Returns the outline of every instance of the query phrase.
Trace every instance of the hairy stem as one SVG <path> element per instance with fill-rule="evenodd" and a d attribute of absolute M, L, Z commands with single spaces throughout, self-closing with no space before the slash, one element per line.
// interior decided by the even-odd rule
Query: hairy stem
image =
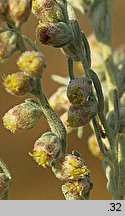
<path fill-rule="evenodd" d="M 3 200 L 7 200 L 8 198 L 9 189 L 11 182 L 11 175 L 6 165 L 3 161 L 4 160 L 0 159 L 0 168 L 1 170 L 4 175 L 4 180 L 5 184 L 4 182 L 4 187 L 2 192 L 0 196 L 1 199 Z"/>

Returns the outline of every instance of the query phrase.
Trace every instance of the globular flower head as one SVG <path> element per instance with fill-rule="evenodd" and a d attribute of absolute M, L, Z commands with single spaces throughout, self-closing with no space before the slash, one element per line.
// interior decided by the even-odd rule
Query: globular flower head
<path fill-rule="evenodd" d="M 39 106 L 35 101 L 31 100 L 26 100 L 24 103 L 17 105 L 11 109 L 4 115 L 3 119 L 3 123 L 5 127 L 13 133 L 20 131 L 24 129 L 27 130 L 35 126 L 39 119 L 42 113 L 42 112 Z"/>
<path fill-rule="evenodd" d="M 61 155 L 61 142 L 59 138 L 53 133 L 51 132 L 46 132 L 48 133 L 44 133 L 36 142 L 34 146 L 33 154 L 30 155 L 35 159 L 35 160 L 38 164 L 39 165 L 45 168 L 48 166 L 50 166 L 52 161 Z"/>
<path fill-rule="evenodd" d="M 55 175 L 58 179 L 62 181 L 65 180 L 65 181 L 72 180 L 78 180 L 82 178 L 84 179 L 88 174 L 89 176 L 89 170 L 86 165 L 82 158 L 80 157 L 78 157 L 72 154 L 68 154 L 57 163 L 56 166 L 53 166 L 52 169 Z"/>
<path fill-rule="evenodd" d="M 2 61 L 7 58 L 11 56 L 11 54 L 15 51 L 17 44 L 17 35 L 13 32 L 9 30 L 8 31 L 0 32 L 0 61 Z"/>
<path fill-rule="evenodd" d="M 25 52 L 20 56 L 18 61 L 17 64 L 20 70 L 27 72 L 28 75 L 33 76 L 41 76 L 46 66 L 45 59 L 44 55 L 40 52 L 31 51 L 27 51 Z"/>
<path fill-rule="evenodd" d="M 13 73 L 8 75 L 4 80 L 3 84 L 7 91 L 12 94 L 15 95 L 24 95 L 27 93 L 33 92 L 32 91 L 34 87 L 34 82 L 36 82 L 32 79 L 33 78 L 26 75 L 26 74 L 22 72 L 17 72 L 19 73 Z"/>
<path fill-rule="evenodd" d="M 52 23 L 43 22 L 39 21 L 39 25 L 37 27 L 37 37 L 39 38 L 40 42 L 44 44 L 45 45 L 51 45 L 55 47 L 61 47 L 65 45 L 70 42 L 73 38 L 72 33 L 72 31 L 69 25 L 65 24 L 64 22 Z"/>
<path fill-rule="evenodd" d="M 2 15 L 6 13 L 8 4 L 8 0 L 0 0 L 0 15 Z"/>
<path fill-rule="evenodd" d="M 58 89 L 49 99 L 49 102 L 51 106 L 53 109 L 58 111 L 62 109 L 67 110 L 68 110 L 68 109 L 70 105 L 69 101 L 66 95 L 66 88 L 67 87 L 63 86 L 59 88 Z"/>
<path fill-rule="evenodd" d="M 39 19 L 43 21 L 41 22 L 49 22 L 51 23 L 60 22 L 64 21 L 64 15 L 59 4 L 54 0 L 33 0 L 32 7 L 33 14 Z"/>
<path fill-rule="evenodd" d="M 68 200 L 84 200 L 88 199 L 90 192 L 92 188 L 92 184 L 89 179 L 90 178 L 84 178 L 86 179 L 82 179 L 75 181 L 67 182 L 63 185 L 62 186 L 62 191 L 67 201 Z"/>
<path fill-rule="evenodd" d="M 31 0 L 8 0 L 9 5 L 8 9 L 8 13 L 10 20 L 11 20 L 15 23 L 16 27 L 18 27 L 22 25 L 25 21 L 27 21 L 28 18 L 31 10 L 31 6 L 32 2 Z"/>
<path fill-rule="evenodd" d="M 91 82 L 88 78 L 82 77 L 78 77 L 80 78 L 77 78 L 73 80 L 71 80 L 68 86 L 67 91 L 67 97 L 68 97 L 70 102 L 73 104 L 80 105 L 84 104 L 84 103 L 90 95 L 92 91 L 92 86 Z"/>
<path fill-rule="evenodd" d="M 93 116 L 95 116 L 97 112 L 97 102 L 95 100 L 91 99 L 90 99 L 87 101 L 82 105 L 71 105 L 68 112 L 68 120 L 67 120 L 69 124 L 69 126 L 76 128 L 75 127 L 85 126 L 89 123 Z"/>

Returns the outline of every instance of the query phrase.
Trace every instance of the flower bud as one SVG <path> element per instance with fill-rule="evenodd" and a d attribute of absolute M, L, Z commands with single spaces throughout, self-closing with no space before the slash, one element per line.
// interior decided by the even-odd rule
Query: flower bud
<path fill-rule="evenodd" d="M 40 106 L 35 102 L 35 101 L 27 100 L 25 102 L 18 105 L 9 110 L 4 116 L 3 119 L 3 123 L 5 127 L 13 133 L 20 131 L 24 129 L 27 130 L 35 126 L 42 113 Z"/>
<path fill-rule="evenodd" d="M 51 45 L 55 47 L 61 47 L 65 45 L 71 41 L 73 37 L 72 35 L 72 31 L 70 27 L 66 24 L 62 22 L 56 23 L 43 23 L 40 21 L 38 26 L 37 27 L 37 35 L 41 43 L 43 43 L 45 45 Z"/>
<path fill-rule="evenodd" d="M 7 9 L 8 3 L 8 1 L 6 0 L 0 0 L 0 15 L 1 15 L 5 14 Z"/>
<path fill-rule="evenodd" d="M 77 180 L 82 178 L 84 179 L 88 174 L 89 176 L 89 171 L 85 163 L 82 159 L 81 157 L 78 157 L 74 155 L 70 154 L 69 154 L 64 157 L 64 158 L 59 161 L 58 162 L 55 166 L 52 167 L 52 169 L 55 175 L 58 179 L 62 181 L 65 180 L 65 181 L 72 180 Z"/>
<path fill-rule="evenodd" d="M 32 91 L 34 87 L 34 79 L 33 81 L 32 77 L 28 76 L 24 73 L 23 72 L 19 72 L 17 73 L 13 73 L 8 75 L 4 80 L 3 84 L 7 91 L 8 92 L 14 95 L 25 95 L 27 93 L 33 92 Z"/>
<path fill-rule="evenodd" d="M 62 191 L 67 201 L 68 200 L 84 200 L 88 199 L 90 192 L 92 188 L 92 184 L 89 179 L 88 181 L 87 178 L 86 179 L 82 179 L 75 181 L 67 182 L 63 185 L 62 186 Z"/>
<path fill-rule="evenodd" d="M 56 92 L 49 98 L 49 102 L 52 108 L 57 111 L 62 110 L 60 109 L 68 110 L 68 109 L 70 105 L 69 101 L 66 95 L 66 88 L 67 87 L 63 86 L 59 88 L 58 88 Z"/>
<path fill-rule="evenodd" d="M 31 75 L 37 76 L 42 75 L 43 72 L 45 67 L 46 67 L 45 60 L 45 58 L 43 54 L 39 52 L 31 51 L 27 51 L 23 53 L 20 57 L 17 63 L 18 66 L 20 70 L 27 72 L 27 74 L 33 76 Z"/>
<path fill-rule="evenodd" d="M 39 165 L 45 168 L 48 166 L 50 166 L 52 161 L 57 158 L 58 155 L 58 158 L 61 153 L 61 144 L 60 140 L 55 134 L 51 132 L 46 132 L 48 133 L 44 133 L 36 142 L 34 146 L 33 154 L 30 155 L 35 159 L 35 160 L 38 164 Z"/>
<path fill-rule="evenodd" d="M 15 33 L 11 31 L 3 31 L 5 32 L 1 32 L 0 35 L 0 61 L 2 61 L 7 58 L 10 57 L 11 54 L 16 50 L 17 42 L 17 37 Z"/>
<path fill-rule="evenodd" d="M 21 25 L 25 22 L 26 22 L 29 16 L 31 10 L 31 6 L 32 2 L 31 0 L 8 0 L 9 2 L 8 13 L 10 17 L 11 20 L 15 23 L 16 27 L 22 26 Z"/>
<path fill-rule="evenodd" d="M 95 114 L 96 116 L 97 110 L 97 102 L 95 100 L 91 99 L 90 99 L 87 101 L 82 105 L 71 105 L 68 112 L 68 120 L 67 120 L 69 124 L 71 127 L 75 127 L 86 126 L 90 121 Z"/>
<path fill-rule="evenodd" d="M 33 14 L 39 19 L 43 21 L 41 22 L 48 22 L 53 23 L 60 22 L 64 21 L 64 16 L 60 6 L 55 0 L 33 0 L 32 6 Z"/>
<path fill-rule="evenodd" d="M 80 105 L 84 104 L 84 103 L 90 95 L 92 91 L 92 85 L 91 81 L 87 78 L 83 77 L 78 77 L 80 78 L 77 78 L 73 80 L 71 80 L 68 86 L 67 91 L 67 97 L 68 97 L 70 102 L 73 104 Z"/>

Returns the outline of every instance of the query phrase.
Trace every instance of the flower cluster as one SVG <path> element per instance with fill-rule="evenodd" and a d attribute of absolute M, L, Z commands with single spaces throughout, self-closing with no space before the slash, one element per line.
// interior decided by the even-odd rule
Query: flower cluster
<path fill-rule="evenodd" d="M 95 114 L 96 114 L 97 110 L 97 105 L 96 101 L 92 96 L 91 98 L 92 88 L 92 84 L 90 80 L 87 79 L 89 78 L 83 77 L 79 78 L 77 78 L 73 80 L 71 80 L 68 86 L 67 91 L 67 95 L 72 105 L 70 107 L 68 113 L 68 122 L 71 127 L 75 127 L 86 126 Z"/>
<path fill-rule="evenodd" d="M 48 0 L 50 1 L 45 0 L 39 1 L 41 0 L 33 0 L 33 12 L 35 15 L 39 20 L 39 21 L 36 32 L 37 34 L 38 39 L 39 37 L 40 42 L 46 45 L 51 45 L 55 47 L 61 47 L 69 43 L 73 39 L 73 35 L 72 30 L 69 24 L 68 23 L 67 4 L 66 1 L 58 0 Z"/>
<path fill-rule="evenodd" d="M 42 53 L 33 51 L 26 51 L 20 56 L 18 61 L 17 62 L 20 71 L 19 72 L 10 74 L 5 77 L 4 80 L 3 84 L 7 91 L 8 92 L 12 94 L 17 96 L 21 96 L 26 94 L 29 93 L 34 94 L 38 91 L 37 84 L 37 80 L 39 76 L 40 78 L 42 74 L 45 66 L 45 59 Z M 21 130 L 25 129 L 29 129 L 33 127 L 36 124 L 42 113 L 42 111 L 39 105 L 36 101 L 32 100 L 26 100 L 25 102 L 14 107 L 7 112 L 3 118 L 3 122 L 4 126 L 12 132 L 14 133 Z"/>
<path fill-rule="evenodd" d="M 51 108 L 41 86 L 41 81 L 42 75 L 46 66 L 44 55 L 36 48 L 32 41 L 25 36 L 21 34 L 21 26 L 28 18 L 31 8 L 31 2 L 33 6 L 32 8 L 35 15 L 39 20 L 36 32 L 41 43 L 55 47 L 63 48 L 67 57 L 74 55 L 73 59 L 81 56 L 76 56 L 79 49 L 79 37 L 77 37 L 81 32 L 74 12 L 70 5 L 64 0 L 27 0 L 21 0 L 17 1 L 7 0 L 0 3 L 0 17 L 2 17 L 2 21 L 6 20 L 9 30 L 0 32 L 0 45 L 2 49 L 0 60 L 3 60 L 9 57 L 15 50 L 20 49 L 22 53 L 17 62 L 18 72 L 4 76 L 3 84 L 7 92 L 13 95 L 22 96 L 30 93 L 30 94 L 37 99 L 27 99 L 22 103 L 15 106 L 6 113 L 3 118 L 3 125 L 13 133 L 24 130 L 27 130 L 35 126 L 42 114 L 44 114 L 50 127 L 51 131 L 43 134 L 35 143 L 33 151 L 31 155 L 38 165 L 44 168 L 50 167 L 57 178 L 64 183 L 62 187 L 62 191 L 66 199 L 87 199 L 89 195 L 92 185 L 90 179 L 90 172 L 86 164 L 79 153 L 75 151 L 70 154 L 67 153 L 67 136 L 65 128 L 61 120 L 65 121 L 68 114 L 68 123 L 73 127 L 85 126 L 91 119 L 96 112 L 96 101 L 91 97 L 92 91 L 92 84 L 90 80 L 84 77 L 75 79 L 70 82 L 67 90 L 66 86 L 61 87 L 54 96 L 50 98 Z M 60 109 L 60 103 L 63 110 L 67 111 L 69 108 L 69 112 L 65 112 L 60 120 L 52 108 L 56 109 Z M 25 42 L 29 42 L 34 51 L 28 51 Z M 74 54 L 74 48 L 78 44 L 77 50 Z M 67 130 L 72 130 L 72 128 L 67 126 Z M 0 184 L 3 182 L 1 179 Z"/>
<path fill-rule="evenodd" d="M 10 74 L 4 79 L 4 83 L 3 83 L 7 91 L 12 94 L 20 96 L 21 95 L 23 95 L 27 93 L 31 93 L 37 90 L 37 77 L 42 75 L 43 72 L 45 67 L 45 59 L 42 53 L 33 51 L 26 51 L 20 56 L 18 62 L 17 60 L 17 64 L 19 68 L 19 72 Z"/>
<path fill-rule="evenodd" d="M 61 158 L 56 165 L 52 167 L 52 169 L 56 177 L 60 180 L 65 182 L 65 183 L 62 187 L 62 191 L 64 195 L 67 200 L 71 200 L 73 199 L 75 200 L 86 199 L 90 192 L 92 183 L 90 181 L 90 172 L 81 156 L 73 154 L 68 154 Z"/>
<path fill-rule="evenodd" d="M 0 21 L 1 25 L 0 38 L 0 63 L 9 57 L 10 57 L 13 52 L 19 49 L 20 38 L 18 30 L 22 25 L 28 18 L 30 14 L 32 1 L 30 0 L 1 0 L 0 3 Z M 5 28 L 5 21 L 8 27 Z"/>

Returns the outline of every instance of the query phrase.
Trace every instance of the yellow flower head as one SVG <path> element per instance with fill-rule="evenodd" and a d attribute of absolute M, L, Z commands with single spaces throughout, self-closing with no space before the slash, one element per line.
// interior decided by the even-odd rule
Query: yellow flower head
<path fill-rule="evenodd" d="M 36 142 L 34 146 L 33 154 L 30 154 L 35 160 L 38 164 L 39 165 L 43 167 L 43 168 L 47 168 L 45 167 L 50 166 L 52 161 L 61 155 L 61 144 L 60 140 L 55 134 L 51 132 L 46 132 L 48 133 L 43 134 Z"/>
<path fill-rule="evenodd" d="M 23 95 L 29 92 L 31 92 L 31 91 L 33 87 L 32 83 L 31 78 L 24 73 L 21 72 L 17 73 L 9 74 L 4 80 L 3 84 L 8 92 L 15 95 Z"/>
<path fill-rule="evenodd" d="M 17 63 L 20 70 L 27 72 L 28 75 L 35 76 L 42 75 L 43 72 L 45 67 L 46 67 L 44 55 L 42 53 L 33 51 L 27 51 L 23 53 L 20 57 Z"/>
<path fill-rule="evenodd" d="M 89 178 L 87 180 L 87 178 L 83 180 L 84 179 L 82 179 L 75 181 L 67 182 L 63 185 L 62 186 L 62 191 L 64 195 L 67 200 L 82 200 L 87 199 L 88 196 L 91 189 L 92 189 L 91 186 L 92 185 Z"/>
<path fill-rule="evenodd" d="M 67 180 L 65 181 L 72 180 L 77 180 L 82 178 L 83 180 L 88 174 L 89 176 L 89 170 L 86 165 L 82 159 L 82 158 L 76 156 L 71 154 L 69 154 L 65 156 L 64 159 L 61 160 L 57 167 L 53 167 L 53 172 L 55 173 L 56 177 L 60 179 L 61 180 Z"/>

